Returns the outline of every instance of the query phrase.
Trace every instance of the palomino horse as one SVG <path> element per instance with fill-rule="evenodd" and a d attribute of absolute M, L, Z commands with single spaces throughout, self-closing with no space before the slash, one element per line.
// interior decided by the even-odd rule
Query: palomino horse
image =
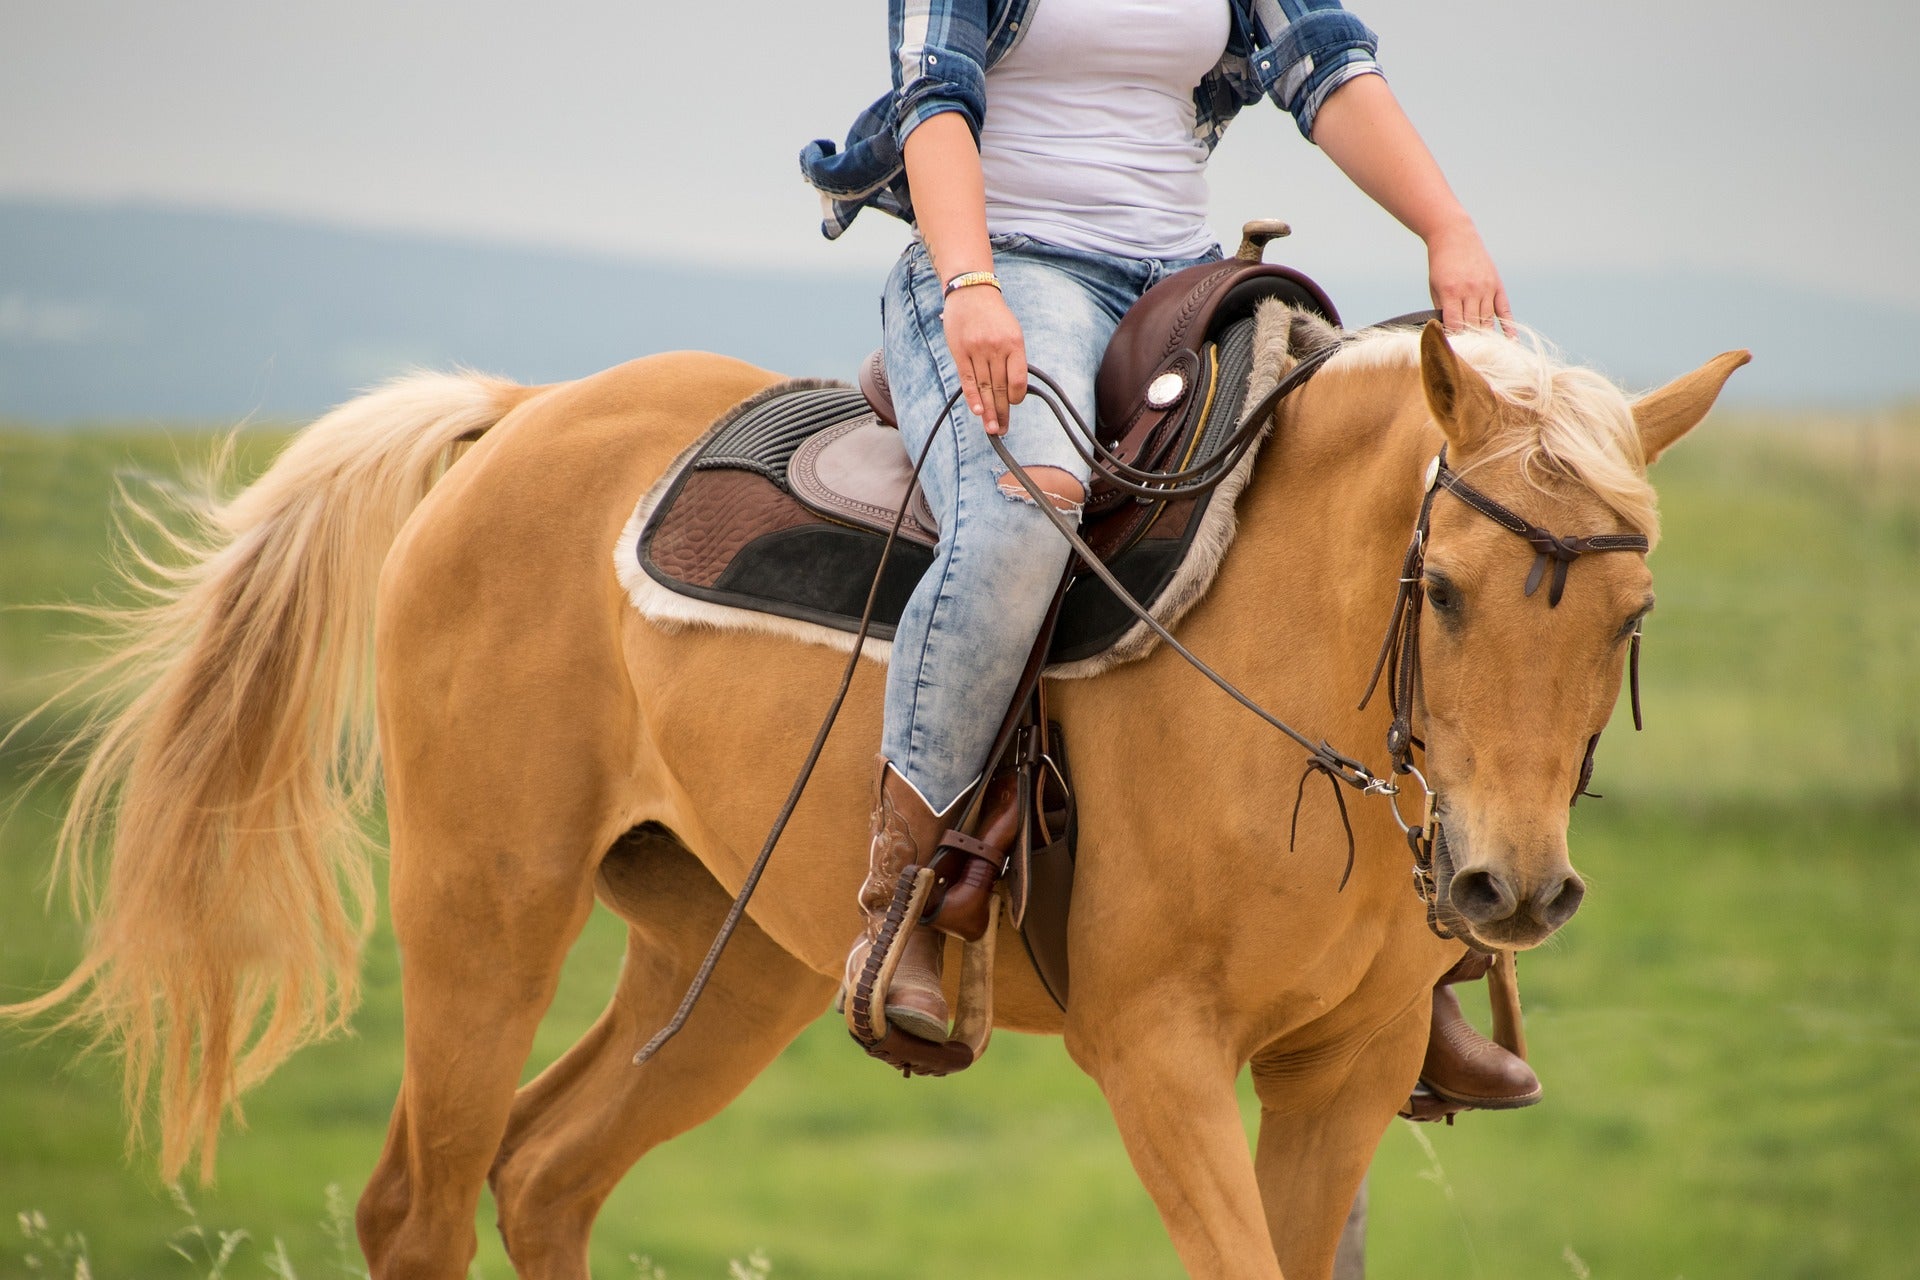
<path fill-rule="evenodd" d="M 157 1079 L 163 1170 L 210 1157 L 225 1108 L 296 1046 L 342 1025 L 352 1008 L 371 877 L 357 822 L 382 771 L 391 832 L 391 910 L 404 959 L 405 1067 L 385 1149 L 358 1206 L 360 1239 L 375 1277 L 462 1277 L 472 1254 L 475 1204 L 490 1179 L 513 1263 L 524 1277 L 585 1277 L 589 1228 L 604 1197 L 647 1150 L 717 1114 L 830 1002 L 853 933 L 882 682 L 869 663 L 736 941 L 683 1034 L 640 1069 L 633 1053 L 672 1012 L 800 763 L 842 659 L 829 649 L 751 630 L 657 628 L 632 609 L 608 560 L 635 501 L 718 414 L 776 379 L 714 354 L 651 356 L 574 383 L 533 389 L 471 375 L 412 377 L 343 406 L 306 429 L 257 482 L 208 517 L 130 628 L 117 670 L 129 703 L 101 725 L 63 840 L 72 860 L 100 836 L 111 852 L 83 965 L 32 1010 L 66 1003 L 124 1048 L 136 1105 Z M 1072 749 L 1082 811 L 1068 1012 L 1050 1003 L 1018 945 L 999 946 L 998 1025 L 1063 1036 L 1072 1058 L 1096 1079 L 1187 1270 L 1207 1277 L 1324 1277 L 1375 1145 L 1419 1073 L 1433 983 L 1463 952 L 1431 932 L 1409 884 L 1408 850 L 1381 799 L 1351 802 L 1358 861 L 1342 891 L 1348 841 L 1332 798 L 1309 789 L 1294 850 L 1286 836 L 1304 756 L 1161 649 L 1050 693 Z M 1378 752 L 1388 709 L 1357 711 L 1430 461 L 1441 445 L 1480 491 L 1550 529 L 1655 533 L 1645 466 L 1702 418 L 1744 353 L 1731 353 L 1633 404 L 1604 379 L 1495 334 L 1446 340 L 1438 330 L 1362 334 L 1281 408 L 1211 592 L 1181 621 L 1182 638 L 1274 712 L 1354 753 Z M 1653 600 L 1642 555 L 1582 558 L 1557 609 L 1522 593 L 1532 548 L 1444 494 L 1432 511 L 1415 723 L 1459 878 L 1479 887 L 1452 912 L 1477 942 L 1510 949 L 1537 945 L 1578 903 L 1565 833 L 1584 748 L 1615 705 L 1628 637 Z M 569 948 L 598 897 L 630 923 L 628 953 L 611 1003 L 590 1033 L 529 1086 L 515 1085 Z M 1249 1065 L 1262 1109 L 1257 1149 L 1248 1154 L 1234 1083 Z M 1268 356 L 1288 362 L 1284 316 Z"/>

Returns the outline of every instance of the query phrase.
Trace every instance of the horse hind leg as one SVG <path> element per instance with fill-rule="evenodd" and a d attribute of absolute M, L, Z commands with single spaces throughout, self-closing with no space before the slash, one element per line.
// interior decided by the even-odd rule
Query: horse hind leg
<path fill-rule="evenodd" d="M 490 1175 L 503 1241 L 519 1276 L 541 1280 L 584 1280 L 588 1275 L 588 1237 L 599 1208 L 629 1168 L 650 1149 L 710 1119 L 735 1098 L 830 1001 L 834 981 L 808 969 L 744 918 L 698 1007 L 679 1035 L 642 1068 L 632 1064 L 634 1053 L 674 1012 L 729 906 L 729 898 L 699 862 L 665 830 L 646 826 L 624 837 L 600 868 L 600 895 L 630 922 L 627 953 L 612 1001 L 589 1032 L 552 1066 L 520 1091 Z"/>
<path fill-rule="evenodd" d="M 391 908 L 401 951 L 405 1056 L 400 1092 L 384 1147 L 359 1202 L 356 1227 L 374 1280 L 460 1280 L 475 1251 L 474 1217 L 485 1176 L 508 1119 L 516 1086 L 541 1018 L 552 999 L 567 951 L 591 911 L 594 834 L 563 829 L 521 842 L 497 831 L 488 839 L 471 832 L 423 843 L 409 822 L 395 821 Z"/>
<path fill-rule="evenodd" d="M 389 760 L 390 907 L 401 960 L 405 1066 L 388 1138 L 361 1198 L 356 1222 L 373 1280 L 461 1280 L 476 1249 L 474 1215 L 539 1023 L 553 997 L 567 953 L 593 908 L 594 872 L 620 825 L 603 781 L 619 763 L 604 754 L 605 726 L 565 707 L 541 716 L 541 703 L 493 681 L 485 721 L 456 734 L 416 702 L 383 696 Z M 417 667 L 395 662 L 393 669 L 412 674 Z"/>

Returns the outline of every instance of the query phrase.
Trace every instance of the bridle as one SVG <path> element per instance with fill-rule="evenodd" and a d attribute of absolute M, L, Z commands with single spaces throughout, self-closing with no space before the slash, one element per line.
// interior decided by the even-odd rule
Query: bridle
<path fill-rule="evenodd" d="M 1536 553 L 1523 590 L 1530 599 L 1551 572 L 1547 606 L 1556 608 L 1562 598 L 1570 565 L 1584 554 L 1618 551 L 1649 552 L 1651 539 L 1641 534 L 1605 534 L 1564 538 L 1530 522 L 1467 483 L 1448 464 L 1445 444 L 1428 465 L 1420 510 L 1401 567 L 1394 605 L 1373 670 L 1357 709 L 1367 707 L 1389 665 L 1394 669 L 1387 693 L 1393 714 L 1386 741 L 1393 773 L 1417 780 L 1425 797 L 1419 826 L 1408 824 L 1399 811 L 1396 787 L 1383 791 L 1412 852 L 1414 887 L 1427 910 L 1428 925 L 1436 935 L 1451 940 L 1459 937 L 1440 919 L 1435 856 L 1445 857 L 1445 838 L 1439 816 L 1438 797 L 1411 758 L 1415 748 L 1426 749 L 1413 732 L 1411 722 L 1419 675 L 1419 633 L 1426 593 L 1424 566 L 1433 505 L 1440 491 L 1448 491 L 1470 508 L 1529 542 Z M 1629 666 L 1630 699 L 1636 731 L 1642 728 L 1639 671 L 1641 624 L 1636 620 L 1630 637 Z M 1570 807 L 1588 790 L 1601 733 L 1595 732 L 1588 741 Z"/>

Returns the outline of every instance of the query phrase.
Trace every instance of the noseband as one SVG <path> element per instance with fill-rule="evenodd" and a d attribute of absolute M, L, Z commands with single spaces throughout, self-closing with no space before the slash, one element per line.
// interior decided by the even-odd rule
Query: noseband
<path fill-rule="evenodd" d="M 1425 794 L 1424 811 L 1418 827 L 1405 822 L 1391 793 L 1388 798 L 1413 854 L 1415 890 L 1427 909 L 1429 927 L 1441 938 L 1457 938 L 1439 919 L 1438 887 L 1434 871 L 1435 850 L 1446 848 L 1435 794 L 1412 760 L 1413 749 L 1426 747 L 1412 732 L 1412 710 L 1418 678 L 1419 632 L 1425 599 L 1424 562 L 1434 501 L 1442 489 L 1533 546 L 1535 557 L 1523 590 L 1530 599 L 1552 569 L 1547 606 L 1556 608 L 1562 599 L 1569 566 L 1584 554 L 1617 551 L 1649 552 L 1650 538 L 1640 534 L 1605 534 L 1564 538 L 1530 522 L 1471 486 L 1447 465 L 1445 444 L 1428 465 L 1421 508 L 1403 561 L 1392 614 L 1359 709 L 1366 708 L 1389 664 L 1395 669 L 1387 691 L 1393 716 L 1386 740 L 1394 774 L 1413 776 Z M 1636 623 L 1629 642 L 1630 699 L 1636 731 L 1642 727 L 1639 680 L 1640 626 Z M 1590 737 L 1569 807 L 1588 792 L 1600 733 Z"/>

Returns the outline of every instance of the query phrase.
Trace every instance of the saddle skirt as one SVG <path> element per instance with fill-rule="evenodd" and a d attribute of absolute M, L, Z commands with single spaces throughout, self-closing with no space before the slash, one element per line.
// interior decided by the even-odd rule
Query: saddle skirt
<path fill-rule="evenodd" d="M 768 388 L 729 410 L 677 459 L 638 505 L 615 551 L 619 577 L 642 616 L 670 630 L 703 626 L 780 634 L 845 650 L 851 644 L 890 527 L 910 482 L 911 462 L 896 430 L 881 423 L 859 389 L 836 382 L 798 378 Z M 1168 627 L 1205 594 L 1234 535 L 1234 504 L 1255 462 L 1255 449 L 1217 489 L 1167 503 L 1130 499 L 1091 504 L 1081 532 L 1121 582 Z M 1292 311 L 1268 302 L 1255 315 L 1231 321 L 1202 349 L 1204 408 L 1168 455 L 1177 466 L 1206 455 L 1238 425 L 1241 411 L 1272 388 L 1286 365 Z M 1156 640 L 1094 575 L 1083 574 L 1070 585 L 1049 657 L 1050 678 L 1089 676 L 1149 653 Z M 917 493 L 888 561 L 877 599 L 866 654 L 884 661 L 903 606 L 932 559 L 938 524 Z"/>

